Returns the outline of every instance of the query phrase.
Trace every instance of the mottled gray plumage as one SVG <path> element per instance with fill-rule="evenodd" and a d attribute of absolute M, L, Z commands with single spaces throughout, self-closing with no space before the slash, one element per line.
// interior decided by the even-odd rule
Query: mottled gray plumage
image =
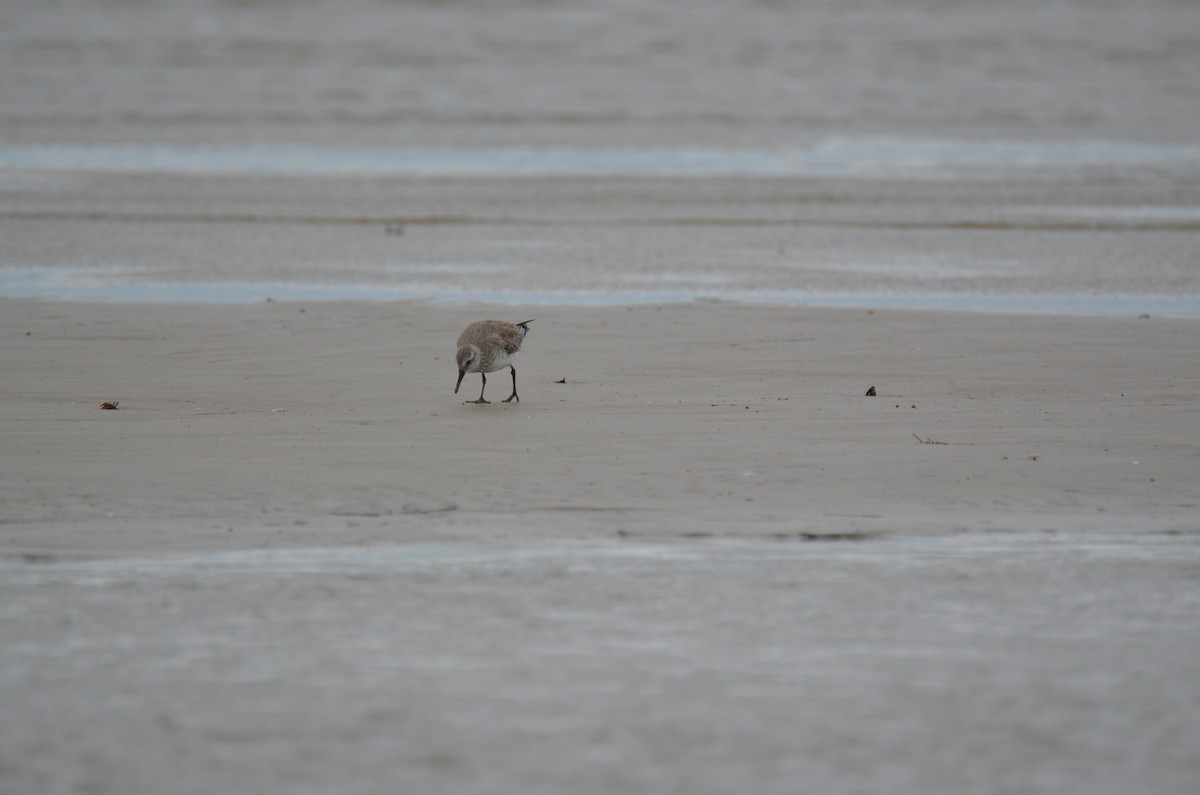
<path fill-rule="evenodd" d="M 509 367 L 512 373 L 513 387 L 512 394 L 502 402 L 519 401 L 516 389 L 516 373 L 511 361 L 519 351 L 532 319 L 515 324 L 493 320 L 484 320 L 473 323 L 466 327 L 457 340 L 456 360 L 459 374 L 455 389 L 456 395 L 467 372 L 479 372 L 483 381 L 480 397 L 470 403 L 488 403 L 483 396 L 486 385 L 486 373 Z"/>

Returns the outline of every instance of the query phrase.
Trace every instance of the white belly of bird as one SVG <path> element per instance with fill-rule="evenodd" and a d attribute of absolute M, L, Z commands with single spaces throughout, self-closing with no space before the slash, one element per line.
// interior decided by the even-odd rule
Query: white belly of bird
<path fill-rule="evenodd" d="M 478 369 L 482 372 L 493 372 L 508 367 L 512 362 L 515 355 L 510 355 L 506 352 L 501 350 L 496 352 L 490 361 L 486 362 L 481 362 L 481 367 Z"/>

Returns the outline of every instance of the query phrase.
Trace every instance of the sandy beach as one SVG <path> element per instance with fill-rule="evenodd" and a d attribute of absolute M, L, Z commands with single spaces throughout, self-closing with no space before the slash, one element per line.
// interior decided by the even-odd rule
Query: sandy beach
<path fill-rule="evenodd" d="M 511 315 L 511 308 L 379 303 L 269 303 L 217 307 L 48 303 L 9 299 L 3 303 L 4 418 L 3 502 L 6 554 L 143 554 L 154 551 L 468 539 L 488 543 L 564 538 L 795 537 L 824 533 L 874 536 L 966 532 L 1193 532 L 1200 502 L 1195 321 L 1020 316 L 756 307 L 721 303 L 614 308 L 540 307 L 520 361 L 521 403 L 464 407 L 480 386 L 474 374 L 455 397 L 454 337 L 473 318 Z M 510 377 L 503 371 L 489 381 L 492 398 L 505 397 Z"/>
<path fill-rule="evenodd" d="M 0 10 L 0 794 L 411 794 L 874 793 L 925 795 L 1193 795 L 1200 787 L 1200 385 L 1200 43 L 1200 7 L 1180 2 L 951 4 L 928 0 L 818 2 L 244 2 L 178 0 L 44 3 L 15 1 Z M 517 361 L 521 402 L 476 406 L 477 374 L 455 395 L 454 341 L 466 324 L 480 319 L 535 320 Z M 503 399 L 511 380 L 504 371 L 489 377 L 488 398 Z"/>
<path fill-rule="evenodd" d="M 601 308 L 541 308 L 520 359 L 521 403 L 466 407 L 454 395 L 450 343 L 463 322 L 493 309 L 382 303 L 195 307 L 3 301 L 3 560 L 6 678 L 5 777 L 13 791 L 240 789 L 373 792 L 393 781 L 418 791 L 499 792 L 516 782 L 530 791 L 723 791 L 736 785 L 783 793 L 805 777 L 870 789 L 1005 791 L 1027 787 L 1031 769 L 1051 791 L 1118 791 L 1149 781 L 1157 792 L 1185 792 L 1195 777 L 1194 681 L 1197 460 L 1193 321 L 816 310 L 719 304 Z"/>
<path fill-rule="evenodd" d="M 521 403 L 466 406 L 453 393 L 452 341 L 465 321 L 512 308 L 346 303 L 174 306 L 0 301 L 3 545 L 0 580 L 5 606 L 3 777 L 8 792 L 387 791 L 526 792 L 793 792 L 800 781 L 850 791 L 1187 793 L 1196 779 L 1197 447 L 1195 321 L 751 307 L 724 303 L 609 308 L 541 307 L 519 360 Z"/>

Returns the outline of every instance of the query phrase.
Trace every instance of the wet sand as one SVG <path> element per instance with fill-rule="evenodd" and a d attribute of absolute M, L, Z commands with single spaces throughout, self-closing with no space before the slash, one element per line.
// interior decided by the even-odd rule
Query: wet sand
<path fill-rule="evenodd" d="M 518 363 L 521 403 L 462 406 L 449 347 L 466 321 L 512 310 L 395 303 L 271 303 L 210 307 L 0 301 L 4 454 L 0 459 L 0 601 L 4 606 L 2 780 L 12 792 L 412 792 L 792 792 L 806 784 L 839 791 L 1189 793 L 1197 779 L 1197 508 L 1200 504 L 1194 321 L 748 307 L 723 303 L 611 308 L 540 308 Z M 499 372 L 488 383 L 493 399 L 508 392 Z"/>
<path fill-rule="evenodd" d="M 106 302 L 0 298 L 0 615 L 5 643 L 0 655 L 0 789 L 18 792 L 668 792 L 791 791 L 1189 793 L 1199 777 L 1196 676 L 1200 452 L 1195 317 L 1163 317 L 1158 297 L 1195 298 L 1195 183 L 1181 173 L 1128 168 L 992 176 L 985 180 L 376 179 L 15 172 L 0 203 L 4 285 L 32 283 L 34 295 L 102 299 Z M 480 381 L 472 375 L 456 398 L 452 342 L 470 320 L 537 318 L 519 360 L 521 404 L 464 407 Z M 1098 298 L 1112 316 L 816 308 L 799 304 L 841 290 L 870 302 L 936 290 L 954 306 L 981 296 L 1078 313 Z M 364 291 L 423 290 L 432 301 L 323 301 L 349 283 Z M 215 304 L 141 303 L 172 288 Z M 495 374 L 489 395 L 507 395 L 506 375 Z"/>
<path fill-rule="evenodd" d="M 613 308 L 543 307 L 517 312 L 538 317 L 519 360 L 521 404 L 463 407 L 480 386 L 474 375 L 454 397 L 453 342 L 460 328 L 478 317 L 510 316 L 512 309 L 379 303 L 267 303 L 218 307 L 64 303 L 5 300 L 2 313 L 6 443 L 2 479 L 6 552 L 76 555 L 304 544 L 555 538 L 726 536 L 767 538 L 817 533 L 915 534 L 984 531 L 1193 531 L 1200 499 L 1194 320 L 1079 318 L 760 307 L 721 303 Z M 505 371 L 488 380 L 491 398 L 506 397 L 510 379 Z M 119 401 L 118 411 L 100 410 L 102 401 Z"/>
<path fill-rule="evenodd" d="M 1196 586 L 1200 459 L 1193 320 L 1082 318 L 753 307 L 721 303 L 613 308 L 540 308 L 519 361 L 521 403 L 462 406 L 449 347 L 466 321 L 512 310 L 395 303 L 273 303 L 209 307 L 0 301 L 5 454 L 0 458 L 0 587 L 5 607 L 3 782 L 11 792 L 411 791 L 502 792 L 793 792 L 803 782 L 853 791 L 1187 793 L 1197 779 Z M 499 372 L 488 383 L 493 399 L 508 391 Z"/>
<path fill-rule="evenodd" d="M 20 169 L 0 170 L 9 190 L 0 190 L 0 295 L 106 301 L 251 302 L 272 298 L 406 300 L 505 304 L 519 314 L 539 304 L 646 304 L 721 297 L 741 302 L 810 305 L 1200 317 L 1200 272 L 1195 255 L 1200 222 L 1200 159 L 1183 154 L 1157 163 L 1015 166 L 994 163 L 964 176 L 939 159 L 909 175 L 665 177 L 619 173 L 587 176 L 370 174 L 255 174 L 253 153 L 247 153 L 250 173 L 213 175 L 158 172 Z M 319 150 L 331 158 L 352 150 Z"/>
<path fill-rule="evenodd" d="M 804 788 L 861 792 L 1190 793 L 1197 779 L 1196 546 L 1193 538 L 1052 536 L 1037 534 L 840 542 L 622 542 L 508 548 L 383 546 L 184 556 L 151 562 L 116 560 L 4 568 L 1 579 L 5 624 L 3 781 L 11 792 L 373 792 L 792 793 Z"/>

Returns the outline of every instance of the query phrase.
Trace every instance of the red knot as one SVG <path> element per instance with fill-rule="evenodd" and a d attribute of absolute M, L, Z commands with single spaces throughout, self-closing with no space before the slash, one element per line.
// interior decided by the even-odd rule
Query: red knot
<path fill-rule="evenodd" d="M 467 372 L 480 372 L 483 383 L 479 399 L 467 403 L 489 403 L 483 396 L 486 385 L 486 373 L 508 368 L 512 371 L 513 391 L 503 402 L 519 401 L 516 389 L 516 372 L 511 362 L 520 349 L 528 330 L 527 324 L 534 321 L 530 320 L 515 324 L 493 320 L 484 320 L 469 324 L 458 337 L 456 359 L 459 372 L 455 390 L 456 395 Z"/>

